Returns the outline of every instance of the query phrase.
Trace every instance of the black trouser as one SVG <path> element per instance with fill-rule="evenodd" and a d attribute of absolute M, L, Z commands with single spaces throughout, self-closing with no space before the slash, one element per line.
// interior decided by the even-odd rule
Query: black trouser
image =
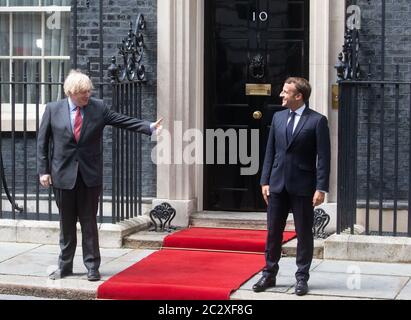
<path fill-rule="evenodd" d="M 82 236 L 83 262 L 88 270 L 93 269 L 98 269 L 101 261 L 98 236 L 97 217 L 99 198 L 101 191 L 101 187 L 87 187 L 85 184 L 79 172 L 74 189 L 69 190 L 54 188 L 54 192 L 57 205 L 59 209 L 60 225 L 60 247 L 61 251 L 58 264 L 61 270 L 72 271 L 73 267 L 73 263 L 77 242 L 77 231 L 76 227 L 77 219 L 80 221 Z"/>
<path fill-rule="evenodd" d="M 283 233 L 289 212 L 293 212 L 296 234 L 297 232 L 297 254 L 296 263 L 298 268 L 295 275 L 297 280 L 304 280 L 308 281 L 309 277 L 309 270 L 312 262 L 313 252 L 313 243 L 314 243 L 312 230 L 314 215 L 314 209 L 312 205 L 312 197 L 304 197 L 291 195 L 285 190 L 279 194 L 270 192 L 267 214 L 267 223 L 268 231 L 265 254 L 266 258 L 266 265 L 263 271 L 264 275 L 276 276 L 279 269 L 278 263 L 281 257 Z"/>

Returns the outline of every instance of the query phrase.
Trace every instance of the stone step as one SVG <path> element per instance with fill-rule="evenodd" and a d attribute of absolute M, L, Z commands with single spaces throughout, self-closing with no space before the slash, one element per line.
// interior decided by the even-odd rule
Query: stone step
<path fill-rule="evenodd" d="M 266 220 L 266 212 L 218 212 L 202 211 L 204 212 L 194 213 L 190 218 L 190 225 L 194 227 L 202 227 L 225 228 L 237 228 L 244 229 L 265 230 L 267 229 Z M 286 230 L 291 231 L 295 230 L 292 215 L 289 215 L 286 226 Z"/>
<path fill-rule="evenodd" d="M 143 232 L 139 232 L 125 238 L 123 247 L 130 249 L 147 249 L 156 250 L 161 249 L 164 238 L 171 233 L 165 232 L 152 232 L 147 231 Z M 297 241 L 298 240 L 294 239 L 283 245 L 283 256 L 294 257 L 296 256 Z M 323 259 L 324 245 L 324 240 L 314 240 L 314 252 L 313 256 L 317 259 Z"/>
<path fill-rule="evenodd" d="M 262 230 L 266 230 L 266 213 L 262 212 L 202 212 L 193 214 L 190 219 L 190 225 L 194 227 L 232 228 Z M 161 248 L 164 238 L 171 233 L 169 232 L 160 232 L 140 231 L 124 238 L 123 245 L 124 248 L 135 249 L 146 249 L 157 250 Z M 294 257 L 296 256 L 296 251 L 297 241 L 295 239 L 283 245 L 283 255 Z M 314 257 L 317 258 L 322 259 L 323 255 L 323 241 L 319 240 L 315 241 Z M 291 214 L 287 221 L 286 230 L 290 231 L 294 229 L 294 222 Z"/>
<path fill-rule="evenodd" d="M 260 230 L 266 230 L 266 212 L 215 212 L 203 211 L 205 212 L 194 213 L 190 218 L 190 226 L 195 227 L 226 228 L 234 228 Z M 146 230 L 138 232 L 124 238 L 123 241 L 123 247 L 133 249 L 160 249 L 164 238 L 171 233 L 169 232 L 151 232 Z M 291 214 L 287 220 L 286 230 L 291 231 L 295 230 L 292 216 Z M 287 250 L 287 255 L 294 255 L 291 248 Z"/>
<path fill-rule="evenodd" d="M 170 234 L 169 232 L 158 232 L 144 231 L 140 231 L 124 238 L 123 241 L 123 248 L 132 249 L 144 249 L 157 250 L 161 248 L 163 241 L 166 236 Z"/>

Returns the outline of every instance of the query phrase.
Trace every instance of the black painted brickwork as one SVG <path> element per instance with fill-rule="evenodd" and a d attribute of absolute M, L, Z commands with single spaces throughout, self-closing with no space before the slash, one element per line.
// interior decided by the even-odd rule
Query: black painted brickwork
<path fill-rule="evenodd" d="M 143 61 L 145 66 L 148 83 L 143 87 L 143 119 L 154 121 L 156 117 L 156 110 L 157 72 L 156 68 L 157 60 L 157 0 L 103 0 L 103 67 L 104 75 L 103 82 L 109 82 L 107 70 L 111 62 L 111 56 L 118 56 L 118 45 L 123 38 L 127 36 L 130 20 L 135 26 L 135 21 L 139 13 L 145 14 L 147 27 L 144 33 L 146 46 Z M 100 82 L 100 37 L 99 14 L 99 1 L 90 1 L 90 7 L 86 8 L 86 1 L 78 1 L 78 33 L 77 60 L 79 69 L 86 71 L 88 59 L 91 63 L 91 71 L 90 75 L 95 84 Z M 143 135 L 143 197 L 156 197 L 156 167 L 151 160 L 151 151 L 154 145 L 148 136 Z M 111 196 L 111 128 L 107 127 L 104 134 L 104 195 Z M 35 169 L 35 135 L 30 133 L 28 141 L 28 189 L 28 193 L 34 193 L 36 176 Z M 16 193 L 23 193 L 23 147 L 22 134 L 17 134 L 16 141 Z M 2 149 L 8 182 L 11 186 L 11 142 L 7 134 L 3 134 Z M 111 92 L 108 86 L 104 86 L 104 99 L 108 105 L 111 105 Z M 70 37 L 72 54 L 74 52 L 72 38 Z M 99 91 L 95 90 L 94 96 L 100 97 Z M 72 23 L 71 28 L 73 33 L 74 27 Z M 120 63 L 119 56 L 116 63 Z"/>
<path fill-rule="evenodd" d="M 400 86 L 399 105 L 399 121 L 395 122 L 395 86 L 387 86 L 382 90 L 380 86 L 374 85 L 370 88 L 362 88 L 359 92 L 359 124 L 357 165 L 358 169 L 358 199 L 365 199 L 366 192 L 367 147 L 370 143 L 371 161 L 371 169 L 370 192 L 371 200 L 377 200 L 381 190 L 384 200 L 392 200 L 397 196 L 399 200 L 407 200 L 409 188 L 410 122 L 410 86 Z M 382 60 L 382 5 L 382 0 L 358 0 L 349 2 L 359 5 L 362 11 L 362 28 L 360 32 L 360 60 L 363 78 L 367 77 L 370 62 L 371 80 L 390 80 L 411 81 L 411 0 L 386 0 L 385 27 L 384 64 Z M 398 175 L 398 190 L 395 196 L 395 128 L 398 124 L 398 140 L 399 144 L 398 161 L 399 170 Z M 383 178 L 381 183 L 380 158 L 383 162 Z M 367 130 L 369 124 L 371 130 L 370 140 L 367 140 Z M 383 155 L 380 154 L 381 138 L 383 142 Z M 382 105 L 384 114 L 383 121 L 381 119 Z M 383 137 L 379 134 L 383 128 Z"/>

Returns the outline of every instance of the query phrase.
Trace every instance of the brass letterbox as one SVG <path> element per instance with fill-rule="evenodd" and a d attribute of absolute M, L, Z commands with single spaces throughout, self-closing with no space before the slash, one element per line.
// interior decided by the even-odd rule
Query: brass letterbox
<path fill-rule="evenodd" d="M 271 96 L 271 84 L 246 84 L 246 95 L 249 96 Z"/>

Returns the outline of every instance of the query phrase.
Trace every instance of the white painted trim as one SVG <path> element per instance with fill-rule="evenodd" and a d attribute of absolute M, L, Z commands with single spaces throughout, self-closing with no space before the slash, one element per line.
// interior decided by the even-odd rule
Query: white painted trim
<path fill-rule="evenodd" d="M 343 1 L 339 0 L 310 0 L 310 82 L 313 88 L 313 92 L 310 101 L 310 106 L 315 110 L 323 114 L 328 117 L 331 139 L 331 164 L 330 191 L 327 196 L 327 202 L 336 202 L 337 198 L 337 177 L 338 163 L 337 159 L 338 149 L 338 111 L 331 109 L 331 84 L 336 83 L 336 72 L 333 66 L 337 60 L 338 53 L 341 51 L 344 39 L 344 27 L 345 5 Z"/>
<path fill-rule="evenodd" d="M 313 91 L 310 101 L 310 107 L 328 117 L 329 109 L 329 100 L 328 102 L 329 91 L 328 87 L 329 81 L 329 45 L 330 15 L 330 0 L 311 0 L 310 3 L 310 55 L 309 61 L 310 67 L 309 76 Z"/>
<path fill-rule="evenodd" d="M 0 56 L 0 59 L 4 59 L 11 60 L 9 59 L 18 60 L 70 60 L 70 56 Z"/>
<path fill-rule="evenodd" d="M 11 104 L 7 103 L 3 103 L 1 106 L 1 132 L 12 132 L 12 120 Z M 27 132 L 36 132 L 36 104 L 29 103 L 31 104 L 27 104 Z M 24 104 L 20 103 L 15 103 L 15 132 L 23 132 L 24 126 L 24 114 L 23 112 Z M 45 109 L 45 104 L 39 104 L 39 122 L 40 122 Z"/>
<path fill-rule="evenodd" d="M 69 6 L 14 6 L 6 7 L 2 6 L 1 8 L 0 6 L 0 12 L 12 12 L 10 13 L 17 12 L 71 12 L 71 7 Z"/>
<path fill-rule="evenodd" d="M 197 94 L 196 98 L 197 102 L 196 109 L 197 110 L 196 123 L 195 127 L 204 133 L 204 51 L 205 27 L 204 23 L 205 15 L 205 0 L 197 0 L 198 4 L 197 9 L 197 20 L 196 49 L 198 72 L 197 70 L 196 89 Z M 196 190 L 195 194 L 197 198 L 197 211 L 199 212 L 203 211 L 204 191 L 204 165 L 196 165 L 195 171 L 196 181 Z M 197 150 L 205 150 L 204 146 L 197 141 Z"/>
<path fill-rule="evenodd" d="M 202 165 L 177 164 L 182 160 L 183 150 L 182 138 L 174 130 L 202 129 L 203 125 L 203 88 L 204 16 L 204 0 L 197 1 L 187 0 L 170 0 L 166 2 L 158 1 L 158 62 L 157 109 L 158 117 L 165 117 L 164 125 L 172 135 L 170 143 L 172 164 L 157 164 L 157 198 L 153 203 L 160 201 L 166 201 L 179 207 L 177 221 L 182 225 L 187 225 L 190 214 L 197 211 L 202 198 L 203 169 Z"/>

